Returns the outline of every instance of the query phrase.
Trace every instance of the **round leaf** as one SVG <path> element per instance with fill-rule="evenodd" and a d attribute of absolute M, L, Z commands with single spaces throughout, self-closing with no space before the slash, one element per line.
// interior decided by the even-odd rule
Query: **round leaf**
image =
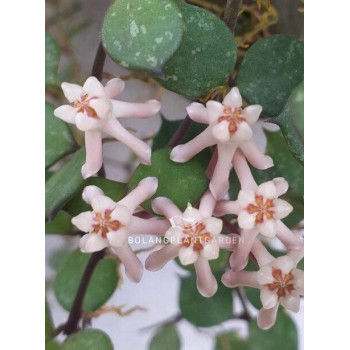
<path fill-rule="evenodd" d="M 247 342 L 242 339 L 234 332 L 230 333 L 226 333 L 218 335 L 216 338 L 215 350 L 248 350 L 248 346 Z"/>
<path fill-rule="evenodd" d="M 59 83 L 57 78 L 57 74 L 58 66 L 60 55 L 58 46 L 55 40 L 47 33 L 45 33 L 45 85 L 58 85 Z"/>
<path fill-rule="evenodd" d="M 56 279 L 54 283 L 54 289 L 57 300 L 65 309 L 69 311 L 72 305 L 84 271 L 92 254 L 81 253 L 79 250 L 76 250 L 63 262 L 58 271 Z M 110 297 L 114 292 L 117 285 L 118 278 L 116 266 L 116 262 L 110 258 L 104 258 L 99 262 L 94 271 L 83 301 L 83 311 L 94 311 L 103 305 Z"/>
<path fill-rule="evenodd" d="M 85 180 L 81 188 L 70 202 L 64 208 L 70 215 L 75 216 L 81 213 L 81 212 L 90 211 L 91 207 L 82 199 L 82 194 L 83 190 L 86 186 L 93 185 L 99 187 L 104 192 L 106 196 L 117 202 L 122 199 L 126 191 L 126 184 L 98 177 L 92 177 Z"/>
<path fill-rule="evenodd" d="M 263 108 L 263 114 L 269 116 L 277 116 L 281 111 L 285 105 L 288 98 L 295 87 L 303 80 L 304 74 L 304 64 L 303 43 L 297 39 L 284 35 L 275 35 L 260 40 L 251 47 L 247 52 L 239 68 L 236 81 L 242 95 L 247 100 L 249 104 L 260 104 Z"/>
<path fill-rule="evenodd" d="M 45 233 L 48 234 L 69 234 L 73 232 L 74 228 L 71 222 L 71 215 L 66 212 L 62 210 L 58 212 L 58 213 L 52 221 L 45 223 Z"/>
<path fill-rule="evenodd" d="M 158 71 L 164 64 L 175 52 L 179 48 L 183 33 L 183 25 L 182 14 L 176 1 L 172 0 L 150 0 L 146 1 L 142 0 L 118 0 L 113 3 L 109 9 L 105 18 L 102 31 L 102 38 L 105 49 L 111 58 L 125 67 L 138 70 Z"/>
<path fill-rule="evenodd" d="M 233 316 L 232 310 L 233 306 L 232 294 L 230 289 L 219 283 L 217 292 L 213 297 L 209 298 L 202 297 L 199 293 L 196 286 L 196 276 L 191 276 L 186 278 L 181 279 L 180 300 L 180 308 L 182 316 L 195 326 L 204 327 L 208 327 L 216 325 L 232 318 Z"/>
<path fill-rule="evenodd" d="M 170 325 L 166 325 L 159 329 L 155 336 L 153 338 L 150 344 L 149 349 L 150 350 L 180 350 L 180 339 L 175 327 L 173 324 L 168 324 Z"/>
<path fill-rule="evenodd" d="M 68 337 L 61 347 L 61 350 L 113 350 L 114 348 L 112 343 L 110 339 L 107 334 L 99 330 L 95 329 L 87 329 L 74 334 Z"/>
<path fill-rule="evenodd" d="M 153 197 L 142 204 L 142 208 L 152 213 L 151 204 L 153 199 L 160 196 L 170 198 L 182 211 L 186 209 L 188 203 L 195 204 L 208 187 L 208 182 L 205 173 L 206 166 L 209 161 L 209 157 L 206 157 L 206 153 L 198 155 L 191 160 L 185 163 L 177 163 L 170 160 L 170 149 L 161 149 L 152 153 L 152 165 L 148 166 L 142 164 L 136 169 L 129 182 L 129 186 L 130 190 L 134 189 L 143 178 L 153 176 L 158 178 L 158 187 L 157 191 Z"/>
<path fill-rule="evenodd" d="M 284 311 L 280 310 L 277 317 L 276 323 L 271 329 L 267 330 L 261 330 L 258 326 L 255 319 L 251 321 L 249 327 L 249 331 L 250 331 L 248 340 L 249 348 L 251 350 L 298 350 L 298 338 L 296 326 L 292 320 Z"/>
<path fill-rule="evenodd" d="M 279 125 L 291 152 L 298 161 L 302 164 L 304 163 L 304 82 L 302 82 L 292 93 L 287 102 L 282 112 L 279 116 L 274 119 L 274 122 Z"/>
<path fill-rule="evenodd" d="M 45 166 L 46 168 L 52 165 L 64 156 L 73 151 L 76 146 L 70 131 L 68 125 L 61 120 L 57 118 L 53 115 L 54 106 L 46 102 L 45 103 Z"/>
<path fill-rule="evenodd" d="M 181 8 L 183 12 L 185 24 L 184 38 L 178 50 L 175 54 L 166 64 L 163 69 L 163 76 L 156 79 L 161 85 L 170 90 L 185 96 L 196 98 L 206 95 L 210 89 L 216 86 L 224 84 L 233 70 L 237 56 L 237 49 L 232 34 L 225 24 L 217 17 L 213 14 L 205 10 L 198 7 L 186 4 L 181 2 Z"/>

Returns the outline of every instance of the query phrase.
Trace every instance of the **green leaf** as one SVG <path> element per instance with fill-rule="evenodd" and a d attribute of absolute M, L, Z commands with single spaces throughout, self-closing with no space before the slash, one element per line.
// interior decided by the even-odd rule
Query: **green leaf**
<path fill-rule="evenodd" d="M 215 350 L 248 350 L 248 343 L 244 340 L 240 338 L 236 332 L 230 332 L 232 333 L 227 333 L 221 334 L 216 337 Z"/>
<path fill-rule="evenodd" d="M 281 197 L 282 198 L 288 202 L 293 206 L 293 211 L 285 218 L 281 220 L 289 227 L 292 228 L 301 222 L 304 218 L 304 200 L 302 195 L 295 196 L 295 195 L 287 193 L 287 194 Z"/>
<path fill-rule="evenodd" d="M 55 117 L 53 113 L 55 107 L 49 103 L 45 101 L 45 168 L 49 167 L 55 163 L 60 159 L 69 153 L 71 153 L 76 146 L 75 142 L 72 136 L 69 128 L 67 124 L 61 120 Z"/>
<path fill-rule="evenodd" d="M 86 329 L 74 334 L 70 335 L 62 345 L 61 350 L 114 350 L 112 342 L 106 333 L 96 329 Z"/>
<path fill-rule="evenodd" d="M 161 149 L 152 153 L 152 165 L 148 166 L 142 164 L 136 169 L 129 182 L 129 186 L 130 190 L 134 189 L 142 179 L 150 176 L 154 176 L 158 178 L 158 187 L 157 191 L 153 197 L 142 204 L 142 208 L 152 213 L 151 203 L 153 199 L 160 196 L 170 198 L 182 211 L 186 209 L 188 203 L 195 204 L 208 187 L 208 182 L 205 173 L 206 167 L 210 157 L 205 157 L 206 153 L 202 153 L 186 163 L 177 163 L 170 160 L 170 149 Z"/>
<path fill-rule="evenodd" d="M 287 102 L 281 114 L 276 117 L 273 122 L 279 125 L 291 152 L 298 161 L 302 164 L 304 163 L 304 82 L 303 82 L 297 86 L 297 87 L 292 93 Z"/>
<path fill-rule="evenodd" d="M 180 345 L 181 347 L 179 336 L 175 327 L 173 324 L 169 324 L 162 327 L 158 330 L 156 334 L 151 341 L 149 348 L 149 350 L 180 350 Z"/>
<path fill-rule="evenodd" d="M 58 46 L 55 40 L 47 33 L 45 33 L 45 84 L 46 86 L 50 85 L 55 86 L 59 85 L 59 82 L 57 78 L 58 65 L 60 57 L 60 54 Z"/>
<path fill-rule="evenodd" d="M 99 177 L 92 177 L 85 180 L 81 188 L 76 194 L 72 200 L 66 205 L 64 209 L 72 216 L 76 216 L 82 212 L 91 211 L 91 206 L 86 203 L 82 198 L 82 194 L 83 190 L 86 186 L 93 185 L 98 187 L 103 190 L 106 196 L 117 202 L 122 199 L 126 191 L 126 184 L 114 181 Z"/>
<path fill-rule="evenodd" d="M 54 328 L 52 320 L 51 313 L 47 302 L 45 299 L 45 339 L 46 341 L 52 337 L 52 335 Z"/>
<path fill-rule="evenodd" d="M 46 343 L 45 344 L 45 350 L 58 350 L 60 347 L 58 343 L 56 341 L 52 340 Z"/>
<path fill-rule="evenodd" d="M 48 234 L 69 234 L 73 232 L 74 231 L 74 227 L 71 223 L 71 215 L 66 212 L 62 210 L 58 212 L 58 213 L 52 221 L 45 223 L 45 233 Z"/>
<path fill-rule="evenodd" d="M 201 97 L 207 94 L 211 88 L 224 84 L 233 70 L 237 56 L 237 50 L 232 33 L 222 21 L 213 14 L 201 8 L 183 3 L 179 2 L 184 16 L 185 26 L 184 37 L 178 50 L 172 58 L 164 65 L 162 77 L 154 77 L 161 85 L 170 90 L 185 96 L 196 98 Z"/>
<path fill-rule="evenodd" d="M 76 250 L 63 262 L 58 271 L 54 284 L 54 291 L 58 301 L 68 312 L 71 308 L 84 271 L 92 254 L 81 253 L 79 250 Z M 99 262 L 94 271 L 83 301 L 83 311 L 94 311 L 103 305 L 111 296 L 114 292 L 118 281 L 117 269 L 115 260 L 108 258 L 104 258 Z"/>
<path fill-rule="evenodd" d="M 271 329 L 267 330 L 261 330 L 258 326 L 255 319 L 251 321 L 249 327 L 249 339 L 248 337 L 249 350 L 298 350 L 298 336 L 296 327 L 293 321 L 284 311 L 280 310 L 277 317 L 276 323 Z"/>
<path fill-rule="evenodd" d="M 297 39 L 284 35 L 275 35 L 260 40 L 253 45 L 247 52 L 239 68 L 236 81 L 242 95 L 246 99 L 249 104 L 260 104 L 263 108 L 263 114 L 269 116 L 277 116 L 281 111 L 285 105 L 288 98 L 296 86 L 303 80 L 304 74 L 304 62 L 303 43 Z"/>
<path fill-rule="evenodd" d="M 108 11 L 103 24 L 102 35 L 103 44 L 108 54 L 111 58 L 125 67 L 130 69 L 152 71 L 159 71 L 161 68 L 177 50 L 182 40 L 184 24 L 181 11 L 176 1 L 172 0 L 150 0 L 146 1 L 142 0 L 118 0 L 113 3 Z"/>
<path fill-rule="evenodd" d="M 217 292 L 213 297 L 209 298 L 202 297 L 197 290 L 196 281 L 196 276 L 192 276 L 181 279 L 180 298 L 179 304 L 182 316 L 195 326 L 206 327 L 216 325 L 232 318 L 233 316 L 232 310 L 233 306 L 233 302 L 231 290 L 219 283 Z"/>
<path fill-rule="evenodd" d="M 85 161 L 85 148 L 83 147 L 77 151 L 67 163 L 50 177 L 46 182 L 45 201 L 45 217 L 49 217 L 52 219 L 57 211 L 63 207 L 70 199 L 74 197 L 84 183 L 84 180 L 81 174 L 81 168 Z"/>

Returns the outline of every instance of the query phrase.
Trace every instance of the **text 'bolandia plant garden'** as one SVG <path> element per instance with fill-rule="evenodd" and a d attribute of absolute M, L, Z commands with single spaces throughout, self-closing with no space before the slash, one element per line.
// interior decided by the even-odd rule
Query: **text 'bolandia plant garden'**
<path fill-rule="evenodd" d="M 303 302 L 303 100 L 303 44 L 298 37 L 279 1 L 141 0 L 117 0 L 111 4 L 95 3 L 101 10 L 92 9 L 92 18 L 101 11 L 100 33 L 88 25 L 90 20 L 72 25 L 74 17 L 87 4 L 74 1 L 64 4 L 49 1 L 46 40 L 46 153 L 45 157 L 46 177 L 45 233 L 65 237 L 65 249 L 56 252 L 50 266 L 55 270 L 52 286 L 48 280 L 46 310 L 46 349 L 122 349 L 117 340 L 118 327 L 106 333 L 94 322 L 110 312 L 115 318 L 136 317 L 149 313 L 148 306 L 137 301 L 139 290 L 153 298 L 177 297 L 178 313 L 169 318 L 157 310 L 159 322 L 151 322 L 149 342 L 142 349 L 179 349 L 186 345 L 187 332 L 180 329 L 179 324 L 185 322 L 203 330 L 212 327 L 210 348 L 223 349 L 298 350 L 300 345 L 294 319 Z M 179 293 L 175 290 L 139 289 L 128 296 L 129 305 L 118 301 L 118 291 L 130 282 L 142 284 L 144 278 L 157 280 L 166 274 L 172 264 L 179 270 Z M 92 67 L 89 75 L 80 67 L 74 50 L 81 44 L 74 36 L 86 37 L 85 31 L 95 35 L 93 47 L 86 43 Z M 124 98 L 132 82 L 140 81 L 138 90 L 149 91 L 140 96 Z M 63 320 L 50 314 L 56 302 L 68 312 Z M 156 121 L 161 124 L 153 134 L 143 138 L 142 129 Z M 302 17 L 303 2 L 287 1 L 291 10 Z M 179 116 L 175 122 L 167 118 L 169 98 Z M 290 31 L 281 31 L 278 23 L 283 23 Z M 244 323 L 245 331 L 239 331 L 235 325 Z M 112 153 L 114 162 L 108 165 L 108 158 Z"/>

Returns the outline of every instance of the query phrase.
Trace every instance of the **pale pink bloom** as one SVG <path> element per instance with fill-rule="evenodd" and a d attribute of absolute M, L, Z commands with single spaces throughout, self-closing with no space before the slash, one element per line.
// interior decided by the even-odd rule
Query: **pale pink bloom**
<path fill-rule="evenodd" d="M 215 200 L 208 190 L 201 200 L 199 209 L 195 209 L 189 204 L 186 210 L 182 213 L 170 199 L 162 197 L 156 198 L 153 202 L 153 211 L 168 218 L 172 226 L 165 232 L 165 237 L 169 243 L 164 247 L 150 255 L 147 259 L 145 265 L 148 270 L 155 271 L 160 269 L 169 261 L 179 256 L 180 262 L 184 265 L 194 264 L 197 276 L 197 287 L 199 291 L 203 296 L 208 297 L 214 295 L 217 289 L 217 282 L 212 272 L 208 261 L 217 259 L 219 255 L 219 249 L 222 248 L 229 250 L 233 250 L 236 243 L 236 237 L 233 235 L 226 236 L 221 234 L 222 228 L 222 220 L 212 217 L 212 212 L 215 205 Z"/>
<path fill-rule="evenodd" d="M 230 259 L 231 266 L 235 271 L 243 269 L 248 261 L 248 257 L 255 239 L 259 233 L 270 238 L 277 236 L 288 248 L 300 247 L 303 243 L 302 237 L 288 229 L 281 220 L 290 214 L 293 209 L 291 205 L 284 200 L 277 198 L 287 192 L 288 188 L 288 182 L 283 178 L 276 178 L 271 181 L 266 182 L 258 186 L 253 177 L 247 162 L 241 152 L 237 152 L 233 159 L 233 165 L 241 185 L 241 190 L 236 201 L 223 200 L 218 202 L 215 209 L 215 215 L 220 216 L 230 214 L 234 214 L 238 216 L 238 224 L 242 229 L 240 243 L 235 252 Z"/>
<path fill-rule="evenodd" d="M 303 271 L 296 268 L 297 264 L 303 255 L 303 248 L 297 255 L 293 250 L 284 256 L 274 258 L 257 239 L 254 243 L 252 252 L 258 263 L 260 270 L 255 272 L 247 271 L 238 271 L 240 272 L 229 271 L 224 274 L 221 281 L 228 287 L 233 288 L 240 286 L 246 286 L 260 289 L 260 298 L 263 306 L 258 315 L 258 324 L 261 329 L 269 329 L 275 322 L 279 304 L 283 305 L 287 310 L 294 312 L 298 312 L 300 307 L 300 297 L 304 292 Z"/>
<path fill-rule="evenodd" d="M 257 122 L 263 108 L 259 105 L 252 105 L 242 109 L 242 98 L 237 87 L 233 87 L 221 103 L 213 100 L 207 102 L 206 107 L 199 103 L 193 103 L 187 107 L 188 114 L 193 121 L 210 125 L 204 131 L 192 140 L 185 144 L 177 146 L 173 149 L 170 156 L 173 161 L 178 162 L 186 162 L 205 148 L 215 145 L 217 145 L 217 159 L 216 164 L 212 172 L 211 181 L 209 186 L 213 196 L 217 199 L 222 199 L 227 192 L 229 187 L 228 182 L 232 159 L 238 147 L 242 151 L 252 165 L 259 169 L 266 169 L 274 165 L 271 158 L 262 153 L 251 139 L 253 133 L 251 128 Z"/>
<path fill-rule="evenodd" d="M 102 134 L 103 132 L 112 136 L 132 150 L 141 160 L 145 164 L 151 164 L 151 150 L 148 145 L 127 131 L 116 118 L 131 117 L 143 118 L 151 116 L 157 113 L 160 109 L 160 103 L 155 100 L 150 100 L 145 103 L 131 103 L 119 101 L 114 99 L 124 90 L 124 83 L 121 79 L 115 78 L 109 81 L 104 88 L 97 78 L 92 76 L 88 78 L 83 86 L 62 82 L 62 89 L 65 96 L 72 105 L 63 105 L 57 108 L 54 112 L 55 116 L 69 123 L 75 124 L 77 128 L 85 132 L 86 158 L 86 162 L 82 168 L 82 174 L 84 178 L 90 177 L 99 171 L 102 165 Z"/>
<path fill-rule="evenodd" d="M 120 259 L 125 266 L 126 272 L 130 279 L 137 282 L 141 279 L 143 271 L 143 266 L 131 249 L 128 243 L 128 236 L 134 234 L 148 234 L 163 235 L 165 231 L 169 226 L 168 220 L 146 220 L 132 215 L 140 204 L 152 196 L 156 191 L 158 184 L 158 179 L 154 177 L 150 177 L 142 180 L 135 189 L 117 203 L 105 195 L 102 190 L 95 186 L 87 186 L 83 192 L 83 198 L 85 202 L 91 205 L 92 211 L 84 212 L 72 218 L 72 223 L 80 230 L 87 233 L 80 239 L 80 248 L 82 252 L 93 252 L 101 250 L 107 247 L 111 247 L 113 251 Z"/>

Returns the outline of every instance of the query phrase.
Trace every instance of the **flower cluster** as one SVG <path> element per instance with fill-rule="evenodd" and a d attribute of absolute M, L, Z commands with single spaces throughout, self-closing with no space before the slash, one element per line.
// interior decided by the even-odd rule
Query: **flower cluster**
<path fill-rule="evenodd" d="M 260 104 L 244 107 L 238 88 L 233 88 L 221 102 L 208 101 L 205 106 L 196 102 L 187 107 L 188 116 L 196 122 L 209 124 L 204 131 L 188 143 L 174 147 L 170 156 L 174 162 L 186 162 L 207 147 L 216 146 L 207 170 L 210 181 L 209 187 L 202 197 L 197 209 L 189 205 L 183 213 L 169 198 L 159 197 L 152 201 L 152 211 L 166 219 L 143 219 L 134 214 L 138 207 L 157 192 L 158 182 L 157 178 L 146 178 L 132 191 L 117 203 L 106 197 L 100 189 L 94 186 L 85 187 L 82 198 L 92 207 L 92 211 L 82 213 L 72 219 L 73 224 L 86 234 L 81 238 L 80 247 L 83 252 L 94 252 L 108 247 L 120 258 L 130 279 L 137 282 L 142 278 L 143 266 L 128 244 L 128 236 L 136 234 L 150 234 L 164 237 L 164 247 L 151 253 L 146 260 L 145 269 L 152 271 L 159 270 L 169 261 L 177 257 L 183 265 L 195 264 L 198 292 L 205 297 L 211 297 L 216 293 L 218 285 L 208 262 L 218 258 L 220 249 L 231 250 L 229 270 L 222 276 L 222 282 L 228 287 L 247 286 L 260 289 L 262 308 L 259 312 L 258 323 L 261 328 L 268 329 L 274 324 L 279 303 L 292 312 L 299 311 L 300 297 L 303 293 L 303 272 L 296 267 L 303 256 L 303 239 L 301 235 L 290 230 L 281 220 L 289 215 L 294 208 L 286 201 L 279 198 L 288 191 L 288 182 L 282 178 L 276 178 L 258 185 L 251 172 L 248 162 L 255 168 L 266 169 L 274 165 L 272 159 L 261 152 L 252 140 L 252 128 L 263 110 Z M 104 88 L 96 78 L 90 77 L 83 86 L 63 83 L 62 87 L 65 95 L 72 105 L 64 105 L 55 110 L 55 116 L 75 125 L 85 132 L 86 150 L 86 162 L 82 169 L 83 176 L 87 177 L 96 173 L 102 165 L 102 149 L 101 142 L 102 132 L 108 133 L 125 144 L 139 156 L 144 163 L 150 164 L 151 154 L 150 147 L 125 130 L 117 120 L 118 117 L 147 117 L 159 112 L 160 106 L 158 101 L 149 101 L 143 104 L 134 104 L 113 100 L 124 89 L 124 83 L 119 79 L 111 79 Z M 266 239 L 276 238 L 288 249 L 285 256 L 274 258 L 262 243 L 259 234 Z M 237 175 L 241 188 L 236 200 L 227 200 L 228 180 L 232 168 Z M 240 234 L 223 234 L 223 215 L 236 215 Z M 250 256 L 257 262 L 259 270 L 255 272 L 243 271 Z"/>

